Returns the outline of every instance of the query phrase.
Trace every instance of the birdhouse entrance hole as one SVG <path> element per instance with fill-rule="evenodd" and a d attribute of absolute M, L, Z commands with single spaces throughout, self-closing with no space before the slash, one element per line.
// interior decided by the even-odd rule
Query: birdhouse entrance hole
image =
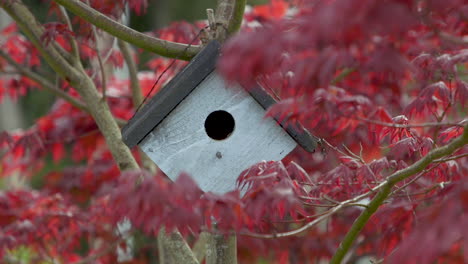
<path fill-rule="evenodd" d="M 221 140 L 225 139 L 230 136 L 234 129 L 235 125 L 235 121 L 232 115 L 227 112 L 222 110 L 218 110 L 213 112 L 208 115 L 205 121 L 205 130 L 208 136 L 213 139 L 217 140 Z"/>

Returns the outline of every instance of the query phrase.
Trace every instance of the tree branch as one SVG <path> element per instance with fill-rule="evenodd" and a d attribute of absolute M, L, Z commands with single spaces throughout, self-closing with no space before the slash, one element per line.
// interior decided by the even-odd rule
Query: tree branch
<path fill-rule="evenodd" d="M 340 264 L 343 259 L 358 235 L 370 218 L 373 215 L 386 199 L 389 195 L 394 185 L 403 180 L 424 170 L 431 163 L 438 159 L 451 154 L 468 143 L 468 123 L 464 128 L 464 133 L 459 137 L 447 145 L 435 149 L 431 151 L 423 158 L 406 168 L 398 171 L 389 176 L 382 187 L 377 194 L 371 201 L 368 206 L 355 221 L 350 229 L 340 244 L 340 245 L 330 262 L 332 264 Z"/>
<path fill-rule="evenodd" d="M 69 41 L 72 49 L 72 53 L 77 63 L 81 63 L 80 59 L 80 55 L 79 51 L 78 44 L 75 38 L 71 37 L 69 37 Z M 63 6 L 59 6 L 59 15 L 63 21 L 64 21 L 71 32 L 73 32 L 73 27 L 70 19 L 66 10 Z"/>
<path fill-rule="evenodd" d="M 246 0 L 235 0 L 234 10 L 232 16 L 232 17 L 229 22 L 228 29 L 228 35 L 231 35 L 236 32 L 241 28 L 242 23 L 246 4 Z"/>
<path fill-rule="evenodd" d="M 380 206 L 385 199 L 390 193 L 393 186 L 397 183 L 424 170 L 428 165 L 434 162 L 441 162 L 440 158 L 449 155 L 458 149 L 468 144 L 468 125 L 465 126 L 464 134 L 447 145 L 436 149 L 428 153 L 425 157 L 404 170 L 397 171 L 388 177 L 387 179 L 371 189 L 367 192 L 350 199 L 337 203 L 337 205 L 325 212 L 320 214 L 320 216 L 312 221 L 297 229 L 286 232 L 271 234 L 263 234 L 247 232 L 241 234 L 244 235 L 259 238 L 270 239 L 298 235 L 315 226 L 326 219 L 344 208 L 351 206 L 356 206 L 359 201 L 370 195 L 379 191 L 369 205 L 365 205 L 366 209 L 363 213 L 372 210 L 376 206 L 372 202 L 377 198 L 382 191 L 387 192 L 387 187 L 388 189 L 387 196 L 377 205 Z M 375 208 L 375 210 L 371 212 L 374 213 L 377 208 Z M 308 196 L 303 198 L 308 199 Z M 457 156 L 459 159 L 461 156 Z"/>
<path fill-rule="evenodd" d="M 143 100 L 143 97 L 141 89 L 138 78 L 138 71 L 134 59 L 132 55 L 131 47 L 124 41 L 118 38 L 118 45 L 128 69 L 128 71 L 132 96 L 133 107 L 136 108 L 140 105 Z"/>
<path fill-rule="evenodd" d="M 8 62 L 10 66 L 12 66 L 17 69 L 18 72 L 15 74 L 21 74 L 27 77 L 32 80 L 38 84 L 43 88 L 51 92 L 57 96 L 63 99 L 75 107 L 85 112 L 90 113 L 85 103 L 78 99 L 70 95 L 64 91 L 59 89 L 55 85 L 45 78 L 23 66 L 17 63 L 9 56 L 0 50 L 0 57 L 4 58 Z M 116 118 L 115 119 L 119 126 L 124 126 L 127 122 L 125 119 Z"/>
<path fill-rule="evenodd" d="M 464 119 L 460 122 L 434 122 L 430 123 L 412 124 L 401 124 L 389 123 L 376 120 L 373 120 L 365 118 L 356 118 L 356 120 L 358 120 L 373 124 L 387 127 L 398 128 L 412 128 L 431 127 L 452 126 L 454 126 L 463 127 Z"/>
<path fill-rule="evenodd" d="M 134 30 L 113 20 L 106 16 L 80 1 L 76 0 L 53 0 L 63 6 L 78 16 L 99 28 L 116 37 L 143 49 L 157 54 L 163 56 L 171 58 L 176 58 L 184 60 L 189 60 L 197 54 L 201 48 L 200 46 L 183 44 L 164 40 L 152 37 Z"/>
<path fill-rule="evenodd" d="M 312 221 L 297 229 L 286 232 L 270 234 L 263 234 L 247 232 L 241 234 L 248 236 L 258 238 L 269 239 L 285 237 L 291 236 L 298 235 L 317 225 L 329 217 L 338 212 L 344 208 L 348 207 L 352 204 L 355 204 L 364 198 L 370 195 L 383 186 L 383 183 L 381 183 L 370 190 L 370 191 L 339 203 L 335 206 L 325 212 L 318 214 L 321 215 Z"/>
<path fill-rule="evenodd" d="M 179 232 L 175 231 L 168 235 L 166 233 L 164 228 L 161 228 L 158 235 L 158 248 L 160 256 L 160 264 L 173 264 L 177 263 L 192 264 L 199 264 L 189 247 Z"/>
<path fill-rule="evenodd" d="M 1 50 L 0 51 L 0 56 L 7 61 L 9 65 L 10 65 L 17 69 L 18 73 L 19 73 L 29 78 L 38 84 L 42 87 L 58 96 L 67 101 L 72 105 L 83 111 L 88 112 L 88 110 L 85 104 L 79 100 L 71 96 L 67 93 L 57 88 L 55 85 L 45 78 L 23 66 L 14 61 L 13 59 Z"/>
<path fill-rule="evenodd" d="M 91 25 L 92 35 L 93 33 L 95 45 L 95 50 L 98 64 L 101 76 L 102 93 L 103 99 L 104 100 L 106 100 L 107 94 L 107 79 L 106 72 L 100 50 L 100 39 L 98 35 L 96 27 L 93 25 Z M 87 0 L 88 6 L 89 4 L 89 0 Z M 63 8 L 63 5 L 59 7 Z"/>
<path fill-rule="evenodd" d="M 0 1 L 0 6 L 15 20 L 22 31 L 39 51 L 47 63 L 63 78 L 69 81 L 72 86 L 76 89 L 86 103 L 90 114 L 92 115 L 105 139 L 110 151 L 120 170 L 135 169 L 139 168 L 132 154 L 129 149 L 123 142 L 119 127 L 115 121 L 106 102 L 101 100 L 101 96 L 97 90 L 94 83 L 89 77 L 83 69 L 71 66 L 65 58 L 56 50 L 54 45 L 45 45 L 40 41 L 40 37 L 43 33 L 43 29 L 34 16 L 20 0 L 13 1 Z"/>
<path fill-rule="evenodd" d="M 132 55 L 132 50 L 129 44 L 122 40 L 118 38 L 118 45 L 128 69 L 128 72 L 130 81 L 130 85 L 132 97 L 133 106 L 136 110 L 143 101 L 143 97 L 140 85 L 138 78 L 138 71 L 134 59 Z M 157 172 L 157 167 L 155 163 L 147 156 L 145 152 L 140 149 L 139 148 L 139 152 L 141 159 L 142 166 L 149 171 L 153 173 Z"/>
<path fill-rule="evenodd" d="M 59 52 L 54 45 L 45 45 L 40 41 L 43 31 L 42 25 L 38 23 L 34 16 L 22 2 L 21 0 L 13 1 L 0 1 L 0 7 L 4 9 L 17 23 L 19 27 L 32 43 L 39 51 L 45 60 L 52 68 L 56 72 L 63 78 L 69 81 L 72 86 L 78 91 L 88 107 L 87 108 L 94 119 L 105 139 L 111 153 L 120 170 L 137 170 L 139 167 L 128 147 L 123 142 L 120 130 L 111 113 L 107 102 L 103 100 L 94 83 L 86 73 L 83 68 L 76 66 L 72 66 Z M 191 263 L 193 262 L 179 261 L 184 256 L 190 256 L 196 261 L 190 249 L 181 236 L 176 232 L 168 237 L 164 236 L 160 239 L 170 245 L 177 254 L 174 255 L 175 263 Z"/>
<path fill-rule="evenodd" d="M 224 42 L 228 36 L 230 23 L 232 17 L 234 12 L 234 8 L 236 0 L 218 0 L 217 3 L 217 7 L 215 13 L 216 27 L 215 38 L 220 42 Z"/>

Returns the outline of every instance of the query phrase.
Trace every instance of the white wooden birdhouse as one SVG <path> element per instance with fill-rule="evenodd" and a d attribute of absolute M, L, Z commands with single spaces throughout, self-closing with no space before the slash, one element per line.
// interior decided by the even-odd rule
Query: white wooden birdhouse
<path fill-rule="evenodd" d="M 137 113 L 122 130 L 124 142 L 130 147 L 137 145 L 149 156 L 168 177 L 174 180 L 184 171 L 192 176 L 202 190 L 223 193 L 234 190 L 237 178 L 242 171 L 263 160 L 281 160 L 299 144 L 307 151 L 312 151 L 316 146 L 316 138 L 302 128 L 298 129 L 281 125 L 272 118 L 265 118 L 265 112 L 275 101 L 269 94 L 259 87 L 248 92 L 239 86 L 228 85 L 216 71 L 215 66 L 220 49 L 220 44 L 213 40 L 199 54 Z"/>

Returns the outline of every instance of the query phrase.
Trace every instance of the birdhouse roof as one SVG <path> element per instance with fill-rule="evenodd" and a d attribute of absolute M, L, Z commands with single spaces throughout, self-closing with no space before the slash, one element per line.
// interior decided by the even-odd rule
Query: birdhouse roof
<path fill-rule="evenodd" d="M 220 51 L 221 45 L 216 41 L 211 41 L 205 48 L 196 55 L 184 69 L 180 72 L 167 84 L 145 105 L 129 121 L 122 130 L 123 141 L 131 148 L 137 145 L 141 141 L 173 111 L 211 72 L 215 70 L 216 62 Z M 301 147 L 310 152 L 314 150 L 317 144 L 317 138 L 309 133 L 301 124 L 295 124 L 294 126 L 280 123 L 283 128 Z M 266 110 L 277 101 L 262 88 L 260 86 L 248 90 L 249 94 Z"/>

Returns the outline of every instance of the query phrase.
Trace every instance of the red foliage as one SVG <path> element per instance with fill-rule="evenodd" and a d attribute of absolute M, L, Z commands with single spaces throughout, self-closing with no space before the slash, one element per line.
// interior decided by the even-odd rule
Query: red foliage
<path fill-rule="evenodd" d="M 254 263 L 260 258 L 273 258 L 278 263 L 316 263 L 329 260 L 352 224 L 390 175 L 413 164 L 435 148 L 448 144 L 461 135 L 466 124 L 468 92 L 467 76 L 468 58 L 466 47 L 468 4 L 463 0 L 308 0 L 294 1 L 272 0 L 269 4 L 247 8 L 242 32 L 227 41 L 217 68 L 230 81 L 242 83 L 247 89 L 258 83 L 282 99 L 267 111 L 267 115 L 294 124 L 300 122 L 322 140 L 314 153 L 308 154 L 298 148 L 282 161 L 264 161 L 246 169 L 238 178 L 238 190 L 225 194 L 203 193 L 189 175 L 183 174 L 173 183 L 160 173 L 154 175 L 144 170 L 119 172 L 102 134 L 91 115 L 59 98 L 29 129 L 0 132 L 0 184 L 16 177 L 28 182 L 41 178 L 40 190 L 13 190 L 0 192 L 0 260 L 13 249 L 24 244 L 32 248 L 40 260 L 55 258 L 67 264 L 94 256 L 97 263 L 115 263 L 117 258 L 113 245 L 119 239 L 115 232 L 119 223 L 127 220 L 145 236 L 154 237 L 163 225 L 169 230 L 176 228 L 188 237 L 197 236 L 201 230 L 213 230 L 215 222 L 217 232 L 237 232 L 239 253 L 242 263 Z M 431 163 L 422 171 L 394 185 L 390 196 L 371 218 L 348 253 L 351 261 L 367 255 L 393 263 L 467 263 L 468 158 L 466 145 L 449 157 L 443 157 Z M 41 41 L 48 45 L 56 44 L 71 52 L 70 39 L 76 40 L 85 69 L 101 92 L 103 84 L 99 70 L 94 67 L 98 51 L 106 64 L 116 67 L 123 66 L 123 55 L 111 46 L 97 50 L 89 24 L 75 17 L 79 27 L 73 33 L 66 25 L 56 22 L 45 23 Z M 41 74 L 39 52 L 12 24 L 1 32 L 0 49 L 16 63 Z M 185 66 L 186 62 L 157 57 L 150 59 L 138 76 L 143 94 L 152 96 Z M 129 119 L 137 106 L 133 105 L 128 80 L 108 75 L 105 100 L 116 118 Z M 7 95 L 15 99 L 40 86 L 19 72 L 10 73 L 15 67 L 0 56 L 0 100 Z M 199 44 L 198 34 L 207 24 L 179 22 L 149 34 L 170 41 Z M 144 12 L 148 1 L 91 1 L 89 5 L 113 19 L 120 18 L 126 5 L 137 14 Z M 65 79 L 56 86 L 76 100 L 82 99 Z M 146 263 L 145 248 L 135 248 L 133 263 Z M 300 235 L 297 229 L 320 220 Z M 53 171 L 42 171 L 44 164 L 53 165 Z M 51 13 L 57 13 L 57 6 L 52 2 Z M 291 232 L 298 236 L 275 237 Z M 275 239 L 259 239 L 254 236 L 269 236 Z M 141 162 L 139 153 L 135 150 L 134 155 Z M 90 247 L 83 253 L 83 243 Z"/>
<path fill-rule="evenodd" d="M 2 228 L 0 232 L 0 244 L 2 247 L 13 248 L 18 245 L 22 245 L 27 244 L 36 247 L 43 247 L 50 243 L 54 244 L 58 247 L 54 249 L 62 253 L 69 251 L 77 246 L 81 236 L 87 232 L 90 226 L 85 224 L 87 220 L 84 214 L 75 206 L 59 195 L 48 195 L 45 193 L 22 191 L 10 191 L 0 195 L 0 216 Z"/>

